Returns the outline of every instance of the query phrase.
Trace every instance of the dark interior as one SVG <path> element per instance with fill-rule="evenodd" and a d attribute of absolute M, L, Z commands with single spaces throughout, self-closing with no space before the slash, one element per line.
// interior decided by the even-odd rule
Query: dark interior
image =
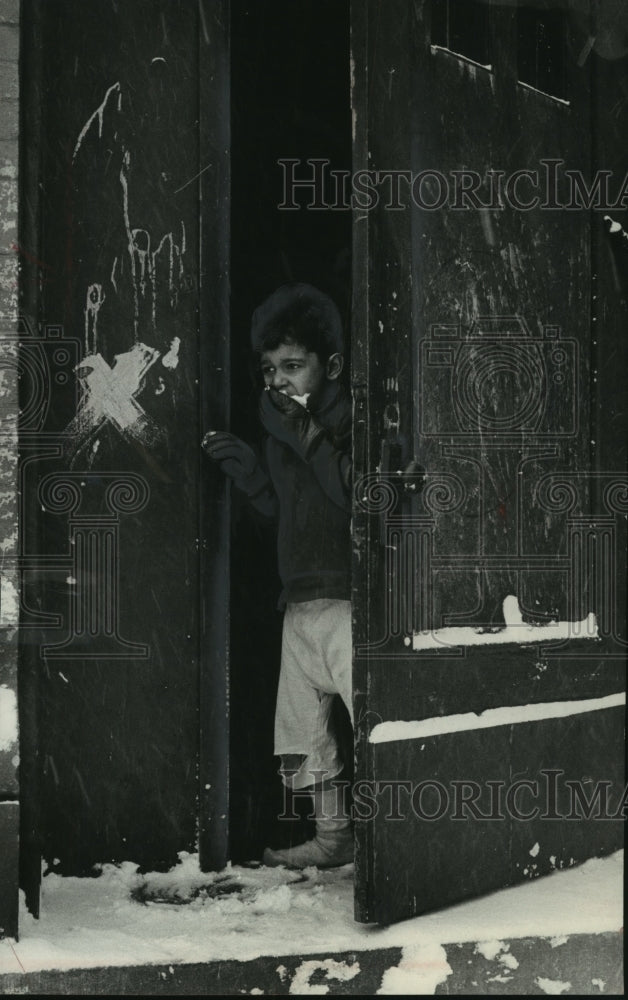
<path fill-rule="evenodd" d="M 307 158 L 328 158 L 330 169 L 350 169 L 351 155 L 348 0 L 257 0 L 232 7 L 231 60 L 232 109 L 231 344 L 231 430 L 255 446 L 261 444 L 256 402 L 262 385 L 252 363 L 248 339 L 252 310 L 279 285 L 289 281 L 308 281 L 332 296 L 342 313 L 348 342 L 350 325 L 351 211 L 278 210 L 283 197 L 283 171 L 277 160 L 298 157 L 297 177 L 308 177 Z M 298 841 L 307 831 L 307 805 L 295 802 L 301 821 L 278 821 L 284 799 L 273 752 L 274 707 L 279 666 L 282 617 L 276 606 L 281 587 L 277 574 L 274 529 L 256 518 L 234 490 L 232 516 L 230 727 L 231 857 L 236 862 L 258 857 L 269 841 L 283 845 Z M 352 742 L 348 718 L 340 704 L 345 757 L 351 764 Z M 307 191 L 298 193 L 296 200 L 304 205 L 311 199 Z"/>

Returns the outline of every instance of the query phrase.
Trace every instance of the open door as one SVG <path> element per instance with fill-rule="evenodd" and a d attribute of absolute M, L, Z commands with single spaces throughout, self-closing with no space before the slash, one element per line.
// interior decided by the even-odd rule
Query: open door
<path fill-rule="evenodd" d="M 22 203 L 20 486 L 24 505 L 21 532 L 22 881 L 32 910 L 37 910 L 37 881 L 41 857 L 60 874 L 86 875 L 97 862 L 133 860 L 147 870 L 170 867 L 180 852 L 200 849 L 202 866 L 218 868 L 227 860 L 227 760 L 228 532 L 225 482 L 210 472 L 200 454 L 201 428 L 228 422 L 229 80 L 227 3 L 135 1 L 131 3 L 30 0 L 23 5 L 24 89 Z"/>
<path fill-rule="evenodd" d="M 626 102 L 628 75 L 626 55 L 604 47 L 605 33 L 574 6 L 434 0 L 355 3 L 352 7 L 354 275 L 353 389 L 355 402 L 354 615 L 356 752 L 356 918 L 387 923 L 550 872 L 621 847 L 622 823 L 625 631 L 626 373 L 626 288 L 607 232 L 626 217 Z"/>

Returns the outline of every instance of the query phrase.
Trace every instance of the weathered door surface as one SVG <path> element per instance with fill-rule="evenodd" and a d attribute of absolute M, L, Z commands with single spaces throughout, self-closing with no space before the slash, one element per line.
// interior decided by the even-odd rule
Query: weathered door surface
<path fill-rule="evenodd" d="M 354 152 L 354 255 L 355 534 L 354 617 L 357 778 L 356 917 L 366 921 L 392 921 L 562 868 L 621 847 L 622 822 L 625 630 L 626 416 L 625 258 L 612 246 L 625 215 L 627 58 L 581 8 L 548 10 L 546 5 L 395 1 L 355 3 L 352 14 Z"/>
<path fill-rule="evenodd" d="M 24 856 L 32 860 L 42 853 L 52 868 L 65 874 L 87 874 L 96 862 L 130 859 L 150 869 L 175 864 L 178 852 L 195 850 L 199 829 L 202 863 L 217 866 L 226 861 L 226 672 L 228 576 L 228 530 L 222 480 L 200 462 L 201 427 L 226 423 L 228 412 L 228 161 L 229 127 L 227 15 L 225 3 L 137 0 L 132 3 L 28 0 L 23 18 L 28 113 L 24 117 L 22 256 L 22 368 L 21 487 L 25 505 L 22 534 L 22 730 L 25 785 Z M 29 864 L 24 879 L 34 891 L 34 868 Z"/>

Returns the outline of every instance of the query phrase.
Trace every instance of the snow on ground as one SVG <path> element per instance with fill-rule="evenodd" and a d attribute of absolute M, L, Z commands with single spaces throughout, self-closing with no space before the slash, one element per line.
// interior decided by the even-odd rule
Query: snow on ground
<path fill-rule="evenodd" d="M 405 954 L 399 967 L 388 971 L 380 993 L 406 993 L 404 977 L 416 977 L 417 959 L 423 969 L 430 967 L 433 982 L 423 984 L 427 993 L 449 973 L 442 944 L 476 941 L 482 954 L 508 954 L 504 939 L 543 935 L 559 941 L 569 934 L 618 930 L 622 925 L 623 851 L 606 858 L 598 859 L 474 900 L 388 927 L 356 924 L 353 919 L 353 865 L 327 872 L 310 869 L 303 873 L 281 869 L 230 867 L 220 873 L 200 873 L 197 855 L 181 854 L 180 863 L 168 873 L 139 875 L 134 864 L 104 865 L 100 877 L 80 879 L 49 874 L 43 878 L 41 920 L 34 920 L 22 905 L 20 941 L 0 940 L 0 973 L 151 963 L 205 962 L 218 959 L 248 960 L 262 955 L 313 954 L 402 946 Z M 550 992 L 562 992 L 562 983 Z"/>

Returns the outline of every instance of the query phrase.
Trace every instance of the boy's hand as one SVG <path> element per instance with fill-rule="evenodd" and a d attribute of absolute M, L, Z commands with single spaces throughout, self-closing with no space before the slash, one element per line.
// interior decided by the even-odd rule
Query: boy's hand
<path fill-rule="evenodd" d="M 270 387 L 262 392 L 260 403 L 260 419 L 267 432 L 290 447 L 307 462 L 324 433 L 323 429 L 317 424 L 308 410 L 290 396 Z"/>
<path fill-rule="evenodd" d="M 244 488 L 245 482 L 251 478 L 257 470 L 258 464 L 257 458 L 252 448 L 236 436 L 226 431 L 209 431 L 202 440 L 201 446 L 208 456 L 219 465 L 223 472 Z"/>

